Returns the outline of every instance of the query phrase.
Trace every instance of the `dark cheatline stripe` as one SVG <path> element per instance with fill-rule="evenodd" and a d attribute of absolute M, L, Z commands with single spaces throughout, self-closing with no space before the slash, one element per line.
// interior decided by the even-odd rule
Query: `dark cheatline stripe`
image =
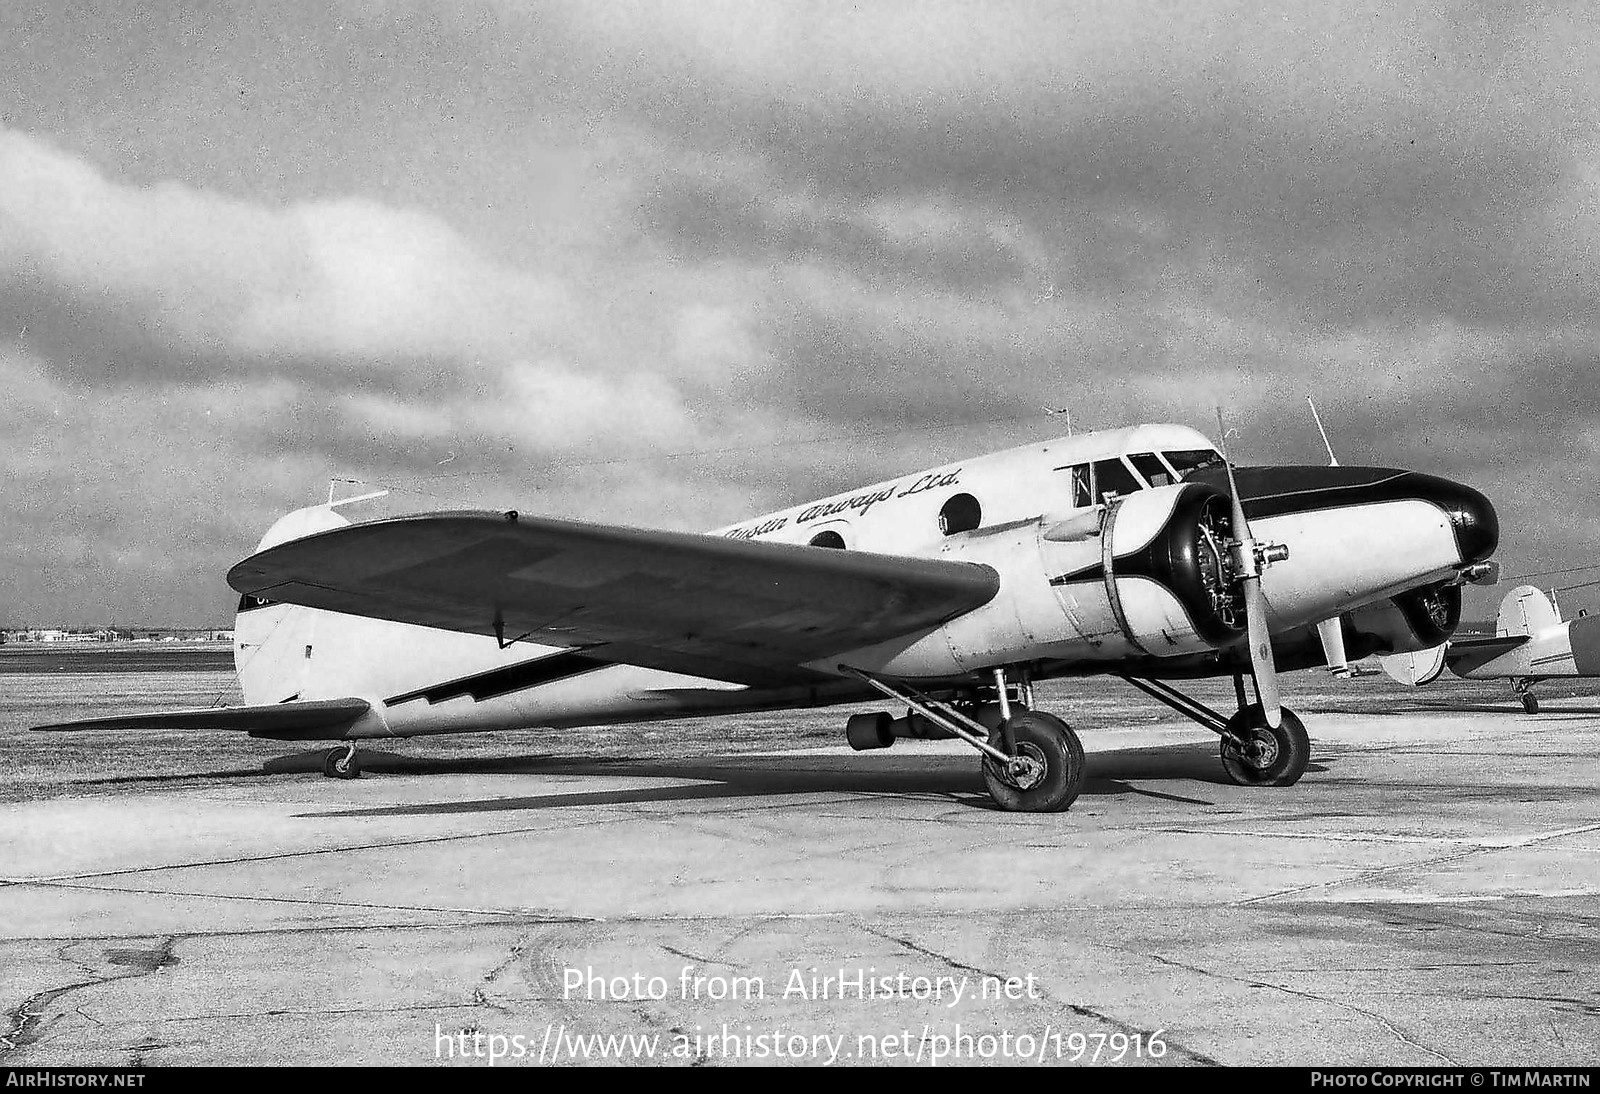
<path fill-rule="evenodd" d="M 610 666 L 616 663 L 586 652 L 584 647 L 456 679 L 385 699 L 386 705 L 395 705 L 422 698 L 431 704 L 462 696 L 469 696 L 476 702 L 578 676 Z"/>
<path fill-rule="evenodd" d="M 1438 481 L 1407 470 L 1388 468 L 1295 466 L 1235 467 L 1239 491 L 1247 517 L 1252 519 L 1416 498 L 1423 480 Z M 1203 470 L 1186 481 L 1206 483 L 1228 494 L 1229 488 L 1226 470 Z"/>
<path fill-rule="evenodd" d="M 1103 563 L 1096 563 L 1090 566 L 1049 579 L 1049 584 L 1053 586 L 1060 586 L 1080 582 L 1103 582 L 1105 577 Z"/>

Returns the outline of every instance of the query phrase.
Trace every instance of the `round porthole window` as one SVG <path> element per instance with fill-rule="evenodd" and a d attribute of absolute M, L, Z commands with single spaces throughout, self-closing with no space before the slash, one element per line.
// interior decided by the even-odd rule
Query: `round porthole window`
<path fill-rule="evenodd" d="M 958 493 L 948 499 L 939 512 L 939 524 L 942 534 L 947 536 L 977 528 L 981 522 L 981 507 L 976 498 L 966 493 Z"/>
<path fill-rule="evenodd" d="M 810 546 L 837 549 L 844 549 L 846 544 L 843 538 L 837 531 L 825 530 L 812 537 L 809 542 Z"/>

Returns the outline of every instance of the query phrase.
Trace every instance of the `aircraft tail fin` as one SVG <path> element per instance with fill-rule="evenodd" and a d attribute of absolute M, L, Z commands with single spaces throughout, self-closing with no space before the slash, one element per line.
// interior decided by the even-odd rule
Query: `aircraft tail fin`
<path fill-rule="evenodd" d="M 1509 637 L 1530 635 L 1555 626 L 1561 622 L 1559 613 L 1549 597 L 1535 586 L 1521 585 L 1511 590 L 1502 601 L 1496 621 L 1496 637 Z"/>
<path fill-rule="evenodd" d="M 1426 685 L 1438 678 L 1445 664 L 1446 642 L 1436 646 L 1421 650 L 1384 656 L 1378 658 L 1382 669 L 1390 678 L 1403 685 L 1414 687 Z"/>

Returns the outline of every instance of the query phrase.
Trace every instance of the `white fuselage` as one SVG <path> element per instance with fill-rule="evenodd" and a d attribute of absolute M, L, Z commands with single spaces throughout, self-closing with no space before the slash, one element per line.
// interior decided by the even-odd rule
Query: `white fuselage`
<path fill-rule="evenodd" d="M 936 627 L 811 664 L 839 683 L 769 690 L 625 665 L 604 665 L 492 694 L 446 693 L 435 687 L 560 654 L 561 648 L 518 642 L 501 649 L 496 639 L 275 603 L 241 611 L 236 624 L 236 663 L 246 703 L 358 696 L 374 707 L 348 734 L 363 737 L 599 723 L 846 701 L 860 697 L 860 684 L 837 673 L 839 663 L 891 676 L 949 680 L 1011 663 L 1113 664 L 1130 658 L 1175 657 L 1212 648 L 1194 634 L 1185 608 L 1158 582 L 1135 577 L 1111 582 L 1093 571 L 1109 564 L 1113 541 L 1136 546 L 1167 520 L 1187 467 L 1216 450 L 1202 434 L 1178 425 L 1146 425 L 1061 438 L 937 467 L 741 521 L 712 534 L 791 544 L 822 543 L 847 550 L 985 563 L 1000 574 L 1000 592 L 989 603 Z M 1267 569 L 1261 580 L 1274 632 L 1304 626 L 1426 582 L 1448 578 L 1462 560 L 1447 515 L 1428 501 L 1407 498 L 1270 516 L 1252 522 L 1256 540 L 1286 544 L 1289 559 Z M 327 505 L 286 515 L 262 540 L 261 548 L 348 523 Z M 1110 489 L 1118 496 L 1115 534 L 1100 534 L 1098 496 Z"/>

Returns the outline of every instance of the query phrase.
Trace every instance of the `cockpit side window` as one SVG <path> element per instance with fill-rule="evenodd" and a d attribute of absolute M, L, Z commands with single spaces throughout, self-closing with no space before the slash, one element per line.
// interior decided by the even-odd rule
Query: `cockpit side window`
<path fill-rule="evenodd" d="M 1093 502 L 1090 469 L 1089 464 L 1078 464 L 1070 467 L 1071 479 L 1071 489 L 1072 507 L 1077 508 L 1088 508 Z"/>
<path fill-rule="evenodd" d="M 1161 460 L 1152 454 L 1134 454 L 1126 457 L 1150 487 L 1170 486 L 1175 480 L 1174 475 Z"/>
<path fill-rule="evenodd" d="M 1213 450 L 1185 450 L 1183 451 L 1167 452 L 1162 454 L 1180 479 L 1187 479 L 1194 472 L 1223 465 L 1221 454 Z"/>
<path fill-rule="evenodd" d="M 1111 459 L 1094 462 L 1096 501 L 1104 501 L 1108 495 L 1126 496 L 1141 489 L 1142 485 L 1138 479 L 1120 459 Z"/>

